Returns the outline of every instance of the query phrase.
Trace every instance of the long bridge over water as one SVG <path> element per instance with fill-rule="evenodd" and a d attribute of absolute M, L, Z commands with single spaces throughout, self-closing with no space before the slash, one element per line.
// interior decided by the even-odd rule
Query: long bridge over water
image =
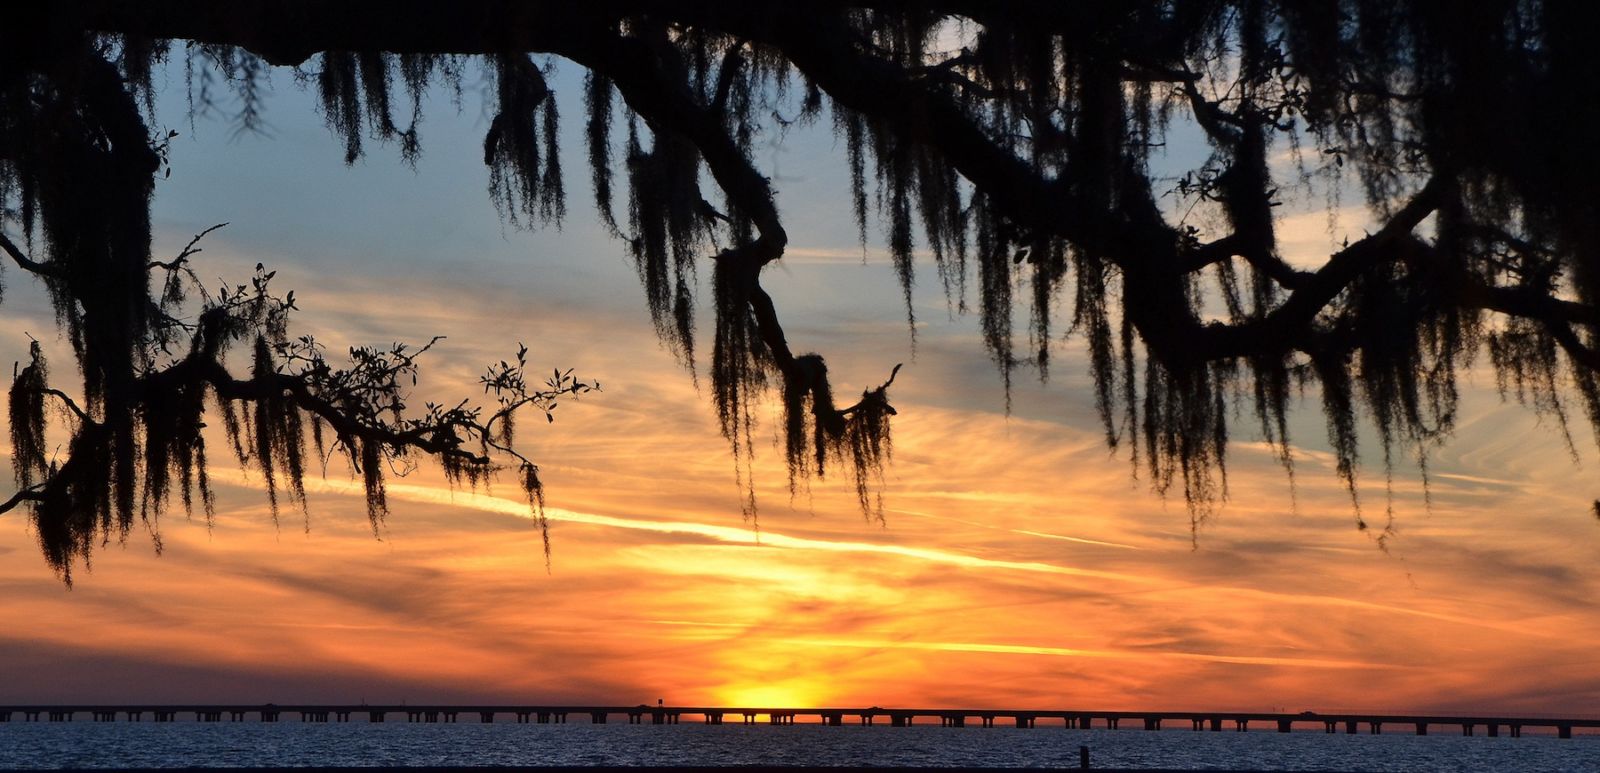
<path fill-rule="evenodd" d="M 252 716 L 262 722 L 280 722 L 286 714 L 302 722 L 397 721 L 455 724 L 462 716 L 489 724 L 502 716 L 520 723 L 567 723 L 570 716 L 587 717 L 590 723 L 603 724 L 618 716 L 631 724 L 678 725 L 685 716 L 716 725 L 730 723 L 756 724 L 764 716 L 768 724 L 789 725 L 804 716 L 829 727 L 850 724 L 872 725 L 881 723 L 896 727 L 935 723 L 952 728 L 965 726 L 1035 728 L 1041 719 L 1071 729 L 1119 729 L 1125 727 L 1154 731 L 1175 727 L 1199 731 L 1249 731 L 1251 723 L 1285 733 L 1296 729 L 1320 728 L 1327 733 L 1385 733 L 1385 728 L 1427 735 L 1431 727 L 1456 728 L 1469 737 L 1481 728 L 1486 736 L 1521 736 L 1525 727 L 1551 731 L 1560 738 L 1571 738 L 1575 728 L 1600 729 L 1600 718 L 1493 715 L 1412 715 L 1408 714 L 1142 711 L 919 708 L 802 708 L 727 706 L 479 705 L 336 704 L 268 704 L 116 704 L 0 705 L 0 722 L 70 722 L 81 716 L 94 722 L 139 721 L 171 722 L 186 714 L 201 722 L 241 722 Z"/>

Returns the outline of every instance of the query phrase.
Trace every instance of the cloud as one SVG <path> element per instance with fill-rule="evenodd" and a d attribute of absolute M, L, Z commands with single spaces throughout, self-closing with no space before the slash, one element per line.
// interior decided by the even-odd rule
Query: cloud
<path fill-rule="evenodd" d="M 997 560 L 951 551 L 894 544 L 798 537 L 779 532 L 692 522 L 636 519 L 586 513 L 548 506 L 543 512 L 554 523 L 573 523 L 617 529 L 648 531 L 666 535 L 702 537 L 721 542 L 774 549 L 880 554 L 968 568 L 1045 573 L 1139 583 L 1145 578 L 1045 562 Z M 483 494 L 401 483 L 390 483 L 385 490 L 392 499 L 472 509 L 524 519 L 534 518 L 527 503 Z M 308 480 L 307 491 L 364 497 L 359 483 L 330 480 Z M 247 477 L 227 470 L 214 473 L 215 479 L 237 484 L 248 484 Z"/>
<path fill-rule="evenodd" d="M 1133 659 L 1148 663 L 1152 659 L 1194 660 L 1245 665 L 1284 666 L 1305 668 L 1385 670 L 1398 667 L 1393 665 L 1354 661 L 1344 661 L 1309 658 L 1263 657 L 1240 655 L 1226 655 L 1149 649 L 1126 651 L 1088 650 L 1024 645 L 976 643 L 926 642 L 836 641 L 801 640 L 795 643 L 813 646 L 831 646 L 876 648 L 1051 656 L 1056 657 Z"/>

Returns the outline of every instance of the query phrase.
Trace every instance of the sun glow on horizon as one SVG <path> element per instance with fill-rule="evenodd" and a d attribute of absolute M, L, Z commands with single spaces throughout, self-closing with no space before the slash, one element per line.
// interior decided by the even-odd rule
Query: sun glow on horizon
<path fill-rule="evenodd" d="M 716 688 L 711 692 L 717 705 L 733 707 L 788 708 L 799 709 L 823 707 L 829 705 L 827 688 L 803 677 L 798 677 L 767 683 L 739 683 Z"/>
<path fill-rule="evenodd" d="M 1241 507 L 1206 529 L 1197 546 L 1169 515 L 1129 516 L 1127 503 L 1104 497 L 1093 520 L 1052 520 L 945 495 L 944 479 L 924 498 L 917 484 L 923 439 L 913 424 L 905 435 L 899 498 L 913 514 L 882 528 L 791 513 L 765 516 L 759 531 L 722 512 L 700 515 L 667 496 L 615 505 L 582 489 L 582 466 L 561 471 L 563 508 L 547 508 L 555 543 L 555 565 L 545 572 L 537 530 L 515 527 L 532 517 L 525 501 L 445 487 L 429 473 L 388 485 L 395 515 L 376 544 L 362 521 L 344 521 L 345 537 L 315 527 L 302 544 L 318 567 L 352 552 L 394 556 L 362 571 L 386 578 L 411 570 L 433 579 L 403 596 L 369 601 L 359 590 L 387 580 L 367 580 L 334 594 L 317 568 L 293 572 L 290 588 L 318 588 L 317 615 L 352 625 L 348 646 L 316 641 L 325 631 L 281 625 L 325 658 L 356 664 L 362 651 L 404 631 L 417 646 L 395 650 L 385 672 L 447 675 L 461 681 L 523 668 L 527 675 L 510 681 L 486 678 L 483 689 L 514 690 L 519 701 L 581 675 L 585 700 L 794 708 L 848 705 L 1170 706 L 1249 705 L 1240 690 L 1269 690 L 1274 702 L 1362 704 L 1373 680 L 1419 708 L 1441 691 L 1470 700 L 1496 684 L 1582 681 L 1584 667 L 1567 665 L 1535 680 L 1535 661 L 1576 662 L 1593 621 L 1553 595 L 1533 626 L 1518 585 L 1455 575 L 1428 551 L 1399 558 L 1302 531 L 1309 543 L 1261 542 L 1257 532 L 1285 517 L 1257 505 L 1272 493 L 1241 487 Z M 224 537 L 169 541 L 168 558 L 223 550 L 233 560 L 250 551 L 236 529 L 271 535 L 257 505 L 223 520 Z M 306 480 L 319 512 L 360 512 L 361 486 L 336 478 Z M 1543 577 L 1507 553 L 1482 551 L 1476 560 L 1505 567 L 1529 584 Z M 253 493 L 251 476 L 223 468 L 212 475 L 239 499 Z M 1017 419 L 1003 433 L 1042 443 L 1053 429 Z M 1436 497 L 1473 493 L 1466 473 L 1439 479 Z M 1465 508 L 1434 521 L 1453 540 L 1476 510 Z M 1409 544 L 1449 548 L 1416 522 Z M 571 671 L 515 664 L 570 660 Z M 1046 479 L 1045 466 L 1020 471 L 1027 480 Z M 512 645 L 531 636 L 541 644 L 531 653 Z M 192 650 L 207 646 L 197 632 L 182 640 Z M 990 480 L 982 461 L 965 475 Z M 995 440 L 973 435 L 974 448 Z"/>

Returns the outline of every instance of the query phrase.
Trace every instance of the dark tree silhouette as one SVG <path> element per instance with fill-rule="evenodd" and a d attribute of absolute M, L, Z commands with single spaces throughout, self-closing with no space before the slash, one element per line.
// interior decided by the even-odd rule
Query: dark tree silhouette
<path fill-rule="evenodd" d="M 258 80 L 269 67 L 291 67 L 320 93 L 326 121 L 354 161 L 367 141 L 396 142 L 408 158 L 422 149 L 414 122 L 402 129 L 396 112 L 418 111 L 426 87 L 481 68 L 496 84 L 484 152 L 492 198 L 509 221 L 538 226 L 566 213 L 554 95 L 535 56 L 557 55 L 586 68 L 584 107 L 596 209 L 634 256 L 657 334 L 695 368 L 693 273 L 710 256 L 715 320 L 709 371 L 721 429 L 743 461 L 751 451 L 751 403 L 774 387 L 783 399 L 785 450 L 793 480 L 844 464 L 871 515 L 876 477 L 890 451 L 887 382 L 841 408 L 822 356 L 792 351 L 761 278 L 788 242 L 772 188 L 750 159 L 751 138 L 774 123 L 817 120 L 826 109 L 846 147 L 861 238 L 875 209 L 909 306 L 918 238 L 959 307 L 974 283 L 985 344 L 1008 384 L 1019 366 L 1046 373 L 1061 317 L 1086 343 L 1105 438 L 1162 492 L 1179 489 L 1197 520 L 1226 495 L 1226 445 L 1246 410 L 1292 475 L 1289 403 L 1309 387 L 1319 393 L 1340 475 L 1355 499 L 1358 413 L 1370 418 L 1385 459 L 1407 452 L 1419 462 L 1453 431 L 1459 375 L 1485 352 L 1503 393 L 1566 425 L 1574 401 L 1600 430 L 1600 220 L 1596 200 L 1600 103 L 1587 97 L 1600 72 L 1577 4 L 1550 1 L 1150 0 L 1107 2 L 857 0 L 853 2 L 456 0 L 58 2 L 9 9 L 0 32 L 0 182 L 12 261 L 47 284 L 80 363 L 85 406 L 50 387 L 39 357 L 13 380 L 11 407 L 19 493 L 5 507 L 29 503 L 51 562 L 64 573 L 95 541 L 161 509 L 172 472 L 205 488 L 198 426 L 208 390 L 222 409 L 239 452 L 298 500 L 302 416 L 327 424 L 367 481 L 372 512 L 383 512 L 376 459 L 416 451 L 437 455 L 451 473 L 475 480 L 510 443 L 492 427 L 516 406 L 583 388 L 562 378 L 534 393 L 510 364 L 485 377 L 504 398 L 489 420 L 460 407 L 406 420 L 395 408 L 395 378 L 411 371 L 414 351 L 364 352 L 342 372 L 283 327 L 293 301 L 268 294 L 265 279 L 206 298 L 195 318 L 176 315 L 187 259 L 151 260 L 148 205 L 163 146 L 150 132 L 151 68 L 179 58 L 190 73 L 219 73 L 256 121 Z M 1294 187 L 1333 189 L 1350 174 L 1378 226 L 1313 266 L 1293 265 L 1279 253 L 1275 210 Z M 1178 126 L 1203 134 L 1211 157 L 1174 181 L 1152 173 L 1150 155 Z M 63 462 L 47 460 L 41 434 L 51 400 L 69 406 L 73 435 Z M 231 376 L 219 358 L 237 340 L 255 348 L 249 377 Z M 616 215 L 615 171 L 626 173 L 627 214 Z M 1012 325 L 1016 307 L 1029 309 L 1025 352 Z M 149 292 L 153 271 L 166 272 L 164 292 Z M 1071 309 L 1052 308 L 1064 289 Z"/>

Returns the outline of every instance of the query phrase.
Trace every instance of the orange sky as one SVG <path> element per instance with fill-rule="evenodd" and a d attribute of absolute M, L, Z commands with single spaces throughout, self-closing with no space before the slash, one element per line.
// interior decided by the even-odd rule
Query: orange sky
<path fill-rule="evenodd" d="M 484 193 L 471 138 L 482 122 L 444 115 L 415 174 L 382 152 L 350 170 L 284 78 L 273 138 L 229 141 L 226 125 L 201 123 L 196 141 L 178 144 L 173 180 L 158 192 L 157 253 L 170 252 L 211 222 L 236 222 L 207 243 L 205 276 L 238 276 L 260 259 L 297 292 L 307 328 L 338 343 L 448 338 L 424 365 L 423 395 L 469 393 L 479 366 L 528 342 L 534 363 L 573 367 L 605 390 L 561 409 L 553 426 L 524 422 L 524 444 L 544 466 L 555 550 L 550 568 L 511 481 L 484 495 L 448 491 L 428 466 L 390 486 L 391 517 L 376 540 L 341 463 L 312 484 L 310 531 L 291 513 L 274 529 L 259 490 L 219 451 L 212 472 L 223 484 L 215 527 L 166 515 L 159 558 L 141 532 L 102 551 L 69 592 L 50 573 L 20 512 L 0 518 L 0 701 L 532 701 L 1009 706 L 1050 708 L 1431 709 L 1586 712 L 1600 699 L 1596 565 L 1600 531 L 1586 512 L 1594 491 L 1594 442 L 1577 426 L 1575 464 L 1556 432 L 1494 395 L 1492 374 L 1473 374 L 1456 437 L 1433 460 L 1433 510 L 1427 512 L 1413 471 L 1397 470 L 1394 504 L 1399 532 L 1386 554 L 1362 532 L 1333 472 L 1314 398 L 1296 416 L 1298 499 L 1243 421 L 1230 457 L 1232 500 L 1193 535 L 1182 501 L 1164 502 L 1103 446 L 1074 340 L 1064 346 L 1048 387 L 1022 378 L 1010 416 L 971 319 L 952 319 L 933 281 L 919 291 L 917 348 L 912 353 L 890 268 L 876 253 L 863 264 L 847 218 L 827 137 L 757 149 L 780 186 L 795 249 L 767 279 L 797 347 L 823 352 L 842 391 L 878 384 L 897 361 L 895 457 L 886 479 L 887 524 L 862 519 L 847 481 L 825 480 L 791 503 L 770 411 L 758 429 L 759 532 L 740 518 L 732 458 L 715 425 L 709 398 L 655 341 L 621 245 L 601 236 L 581 206 L 564 231 L 530 234 L 499 225 Z M 27 330 L 62 351 L 37 290 L 13 271 L 0 317 L 4 354 L 22 357 Z M 1309 255 L 1331 240 L 1319 211 L 1282 240 Z M 1383 523 L 1383 470 L 1371 462 L 1362 471 L 1366 517 Z"/>

